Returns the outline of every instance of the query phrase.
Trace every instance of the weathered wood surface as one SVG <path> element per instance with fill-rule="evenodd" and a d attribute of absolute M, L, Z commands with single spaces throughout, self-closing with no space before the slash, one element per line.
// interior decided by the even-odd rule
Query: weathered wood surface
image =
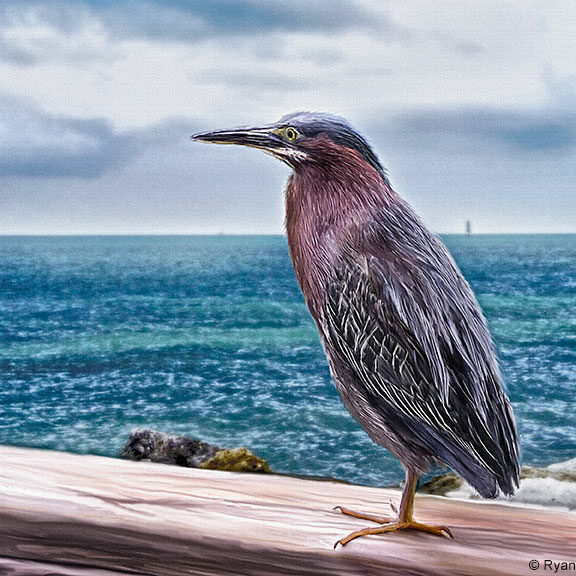
<path fill-rule="evenodd" d="M 351 531 L 365 526 L 367 522 L 343 516 L 332 509 L 336 504 L 367 511 L 386 511 L 388 499 L 398 500 L 398 491 L 268 475 L 253 475 L 178 468 L 163 465 L 0 446 L 0 574 L 18 575 L 107 576 L 126 574 L 165 576 L 200 575 L 347 575 L 525 575 L 539 572 L 529 569 L 529 560 L 546 561 L 576 561 L 576 515 L 566 512 L 457 501 L 430 496 L 416 497 L 417 518 L 450 526 L 455 540 L 417 533 L 401 533 L 367 537 L 334 550 L 333 543 Z"/>

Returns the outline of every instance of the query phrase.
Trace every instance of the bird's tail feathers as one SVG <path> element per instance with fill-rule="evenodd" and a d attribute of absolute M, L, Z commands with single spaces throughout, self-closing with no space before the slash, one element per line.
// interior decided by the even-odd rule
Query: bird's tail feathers
<path fill-rule="evenodd" d="M 435 438 L 433 453 L 437 454 L 437 458 L 450 467 L 467 481 L 484 498 L 495 498 L 502 494 L 512 496 L 519 484 L 517 468 L 513 463 L 507 464 L 498 463 L 498 468 L 494 470 L 489 469 L 486 465 L 472 456 L 468 450 L 453 442 L 447 442 L 445 438 Z"/>

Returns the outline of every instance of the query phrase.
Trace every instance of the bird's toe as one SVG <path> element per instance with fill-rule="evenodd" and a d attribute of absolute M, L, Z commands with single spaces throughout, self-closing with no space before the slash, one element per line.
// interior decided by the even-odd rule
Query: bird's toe
<path fill-rule="evenodd" d="M 374 522 L 380 524 L 387 524 L 391 522 L 394 518 L 383 516 L 375 515 L 367 513 L 355 511 L 341 506 L 336 506 L 333 510 L 339 510 L 343 514 L 357 518 Z M 394 511 L 394 508 L 392 504 L 391 505 Z"/>
<path fill-rule="evenodd" d="M 403 520 L 397 520 L 393 522 L 389 522 L 377 527 L 367 528 L 356 531 L 351 533 L 344 538 L 335 542 L 334 549 L 339 545 L 344 546 L 351 541 L 357 538 L 370 535 L 376 535 L 391 532 L 410 530 L 420 531 L 453 539 L 453 535 L 450 529 L 444 526 L 434 526 L 411 520 L 401 521 Z M 364 514 L 361 518 L 367 518 Z"/>

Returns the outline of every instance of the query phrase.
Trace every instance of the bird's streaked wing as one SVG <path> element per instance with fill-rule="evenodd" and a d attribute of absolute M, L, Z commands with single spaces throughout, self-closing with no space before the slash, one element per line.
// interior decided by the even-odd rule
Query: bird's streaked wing
<path fill-rule="evenodd" d="M 392 415 L 412 435 L 410 439 L 466 477 L 477 477 L 479 466 L 491 475 L 491 485 L 496 479 L 504 492 L 511 492 L 510 478 L 515 478 L 518 472 L 509 470 L 516 465 L 516 436 L 508 402 L 500 387 L 500 376 L 494 359 L 484 357 L 492 351 L 475 341 L 469 330 L 486 330 L 481 315 L 477 312 L 479 326 L 467 327 L 460 325 L 457 307 L 451 311 L 452 318 L 434 318 L 428 311 L 434 309 L 429 300 L 438 296 L 438 286 L 430 286 L 430 278 L 393 269 L 399 264 L 370 256 L 343 265 L 328 289 L 325 311 L 326 335 L 335 353 L 352 368 L 363 394 L 381 413 Z M 400 278 L 412 278 L 413 282 L 409 289 Z M 406 298 L 412 299 L 412 306 L 402 306 Z M 414 299 L 422 299 L 418 306 Z"/>

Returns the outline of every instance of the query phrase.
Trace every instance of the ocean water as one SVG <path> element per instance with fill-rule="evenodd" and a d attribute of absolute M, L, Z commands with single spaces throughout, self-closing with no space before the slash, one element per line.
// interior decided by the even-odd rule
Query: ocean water
<path fill-rule="evenodd" d="M 371 485 L 397 484 L 404 476 L 400 464 L 383 449 L 373 444 L 342 406 L 330 378 L 324 354 L 294 278 L 285 237 L 191 237 L 0 237 L 0 443 L 117 456 L 133 427 L 144 426 L 195 437 L 226 447 L 245 445 L 268 460 L 275 471 L 331 477 Z M 524 463 L 542 466 L 576 457 L 576 235 L 522 236 L 447 236 L 443 238 L 476 293 L 490 324 L 520 431 Z"/>

